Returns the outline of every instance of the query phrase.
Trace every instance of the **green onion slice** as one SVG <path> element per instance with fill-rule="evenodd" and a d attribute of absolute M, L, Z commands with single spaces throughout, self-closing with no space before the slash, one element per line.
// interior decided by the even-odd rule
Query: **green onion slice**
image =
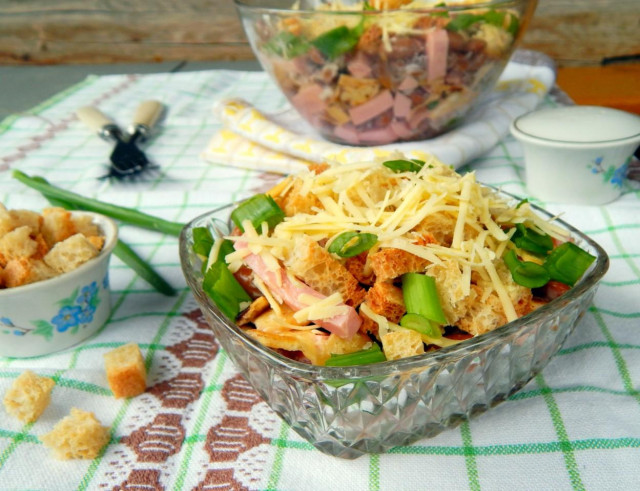
<path fill-rule="evenodd" d="M 401 159 L 397 160 L 391 160 L 383 162 L 382 166 L 383 165 L 388 168 L 397 173 L 404 172 L 419 172 L 422 168 L 426 162 L 416 159 L 407 160 Z"/>
<path fill-rule="evenodd" d="M 407 312 L 420 315 L 431 321 L 444 326 L 447 322 L 440 303 L 434 278 L 428 275 L 416 273 L 407 273 L 402 276 L 402 288 L 403 296 Z"/>
<path fill-rule="evenodd" d="M 546 234 L 541 234 L 533 230 L 526 227 L 521 222 L 516 225 L 516 231 L 510 240 L 519 248 L 540 255 L 545 255 L 552 250 L 553 246 L 552 238 Z"/>
<path fill-rule="evenodd" d="M 271 196 L 264 194 L 259 194 L 252 197 L 241 204 L 231 213 L 231 218 L 235 225 L 244 233 L 244 228 L 242 224 L 245 220 L 250 220 L 254 228 L 258 229 L 263 222 L 267 222 L 271 230 L 284 219 L 285 215 L 281 208 L 277 204 Z"/>
<path fill-rule="evenodd" d="M 370 249 L 378 240 L 377 235 L 369 233 L 359 233 L 351 231 L 347 231 L 340 234 L 332 241 L 328 249 L 329 252 L 336 254 L 341 257 L 346 258 L 353 257 L 361 253 Z"/>
<path fill-rule="evenodd" d="M 286 31 L 284 31 L 279 33 L 264 44 L 263 49 L 266 51 L 276 55 L 288 59 L 294 58 L 303 54 L 309 50 L 310 46 L 309 42 L 303 38 Z"/>
<path fill-rule="evenodd" d="M 386 358 L 378 344 L 373 343 L 371 348 L 346 354 L 332 354 L 330 358 L 325 362 L 325 366 L 330 366 L 341 367 L 357 365 L 363 365 L 387 361 Z"/>
<path fill-rule="evenodd" d="M 528 261 L 520 261 L 514 251 L 510 249 L 503 257 L 504 261 L 511 273 L 513 280 L 518 284 L 530 288 L 538 288 L 543 286 L 550 280 L 550 276 L 544 266 Z"/>
<path fill-rule="evenodd" d="M 443 337 L 440 329 L 436 323 L 426 318 L 419 314 L 409 313 L 403 316 L 400 322 L 401 326 L 415 331 L 423 335 L 436 339 Z"/>
<path fill-rule="evenodd" d="M 580 278 L 594 261 L 595 257 L 571 242 L 565 242 L 553 250 L 548 257 L 544 265 L 549 274 L 552 279 L 568 285 L 573 286 Z"/>
<path fill-rule="evenodd" d="M 234 322 L 241 309 L 241 303 L 251 301 L 250 297 L 233 275 L 223 261 L 216 261 L 206 272 L 203 279 L 203 289 L 228 319 Z"/>
<path fill-rule="evenodd" d="M 213 245 L 213 237 L 210 231 L 205 227 L 197 227 L 193 229 L 193 251 L 197 254 L 207 258 Z"/>
<path fill-rule="evenodd" d="M 357 44 L 364 30 L 364 16 L 358 25 L 352 29 L 343 25 L 330 30 L 316 37 L 311 43 L 314 46 L 324 55 L 331 60 L 352 50 Z"/>

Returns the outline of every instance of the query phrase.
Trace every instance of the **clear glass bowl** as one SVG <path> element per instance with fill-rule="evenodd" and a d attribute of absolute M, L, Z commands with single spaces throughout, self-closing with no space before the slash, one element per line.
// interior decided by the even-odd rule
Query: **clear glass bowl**
<path fill-rule="evenodd" d="M 538 0 L 494 0 L 466 5 L 463 0 L 447 2 L 447 7 L 374 11 L 316 10 L 317 6 L 326 3 L 319 0 L 301 0 L 298 10 L 292 8 L 293 0 L 234 0 L 254 54 L 297 111 L 326 139 L 340 143 L 365 146 L 432 138 L 459 125 L 467 112 L 494 86 L 533 14 Z M 363 2 L 355 0 L 341 0 L 346 7 Z"/>
<path fill-rule="evenodd" d="M 180 238 L 181 265 L 188 284 L 214 333 L 237 367 L 272 409 L 278 414 L 300 435 L 325 454 L 352 459 L 367 453 L 381 453 L 395 446 L 410 444 L 418 439 L 434 436 L 444 430 L 458 425 L 462 420 L 483 412 L 501 402 L 518 390 L 545 367 L 577 324 L 588 307 L 609 264 L 607 253 L 595 241 L 559 219 L 556 223 L 568 230 L 576 243 L 597 258 L 588 271 L 570 291 L 533 312 L 484 335 L 466 340 L 454 346 L 414 357 L 364 366 L 342 367 L 314 366 L 291 360 L 251 339 L 226 318 L 202 290 L 202 262 L 192 251 L 194 227 L 207 227 L 214 233 L 214 222 L 228 223 L 233 206 L 229 205 L 199 216 L 185 227 Z M 549 213 L 536 208 L 540 214 L 550 217 Z"/>

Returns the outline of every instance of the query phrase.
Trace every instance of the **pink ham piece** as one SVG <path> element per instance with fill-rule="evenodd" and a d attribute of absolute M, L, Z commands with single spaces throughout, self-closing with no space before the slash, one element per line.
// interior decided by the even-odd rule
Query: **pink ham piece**
<path fill-rule="evenodd" d="M 398 138 L 403 139 L 407 139 L 415 135 L 411 129 L 405 121 L 401 121 L 393 120 L 391 123 L 391 127 L 392 131 L 396 134 Z"/>
<path fill-rule="evenodd" d="M 309 117 L 324 111 L 325 107 L 325 103 L 321 96 L 323 89 L 319 84 L 311 84 L 302 87 L 291 99 L 292 104 L 302 113 Z"/>
<path fill-rule="evenodd" d="M 341 125 L 334 128 L 334 135 L 339 138 L 350 144 L 356 145 L 360 143 L 357 131 L 353 125 L 349 124 L 344 124 L 346 125 Z"/>
<path fill-rule="evenodd" d="M 427 79 L 431 81 L 435 79 L 442 78 L 446 75 L 447 60 L 448 54 L 448 46 L 449 40 L 447 32 L 443 29 L 436 29 L 427 33 L 426 42 L 428 63 L 427 72 Z"/>
<path fill-rule="evenodd" d="M 412 103 L 410 98 L 405 95 L 401 93 L 396 93 L 395 97 L 393 109 L 396 118 L 401 118 L 408 119 L 410 112 Z"/>
<path fill-rule="evenodd" d="M 243 262 L 269 287 L 270 291 L 279 297 L 293 310 L 297 311 L 307 306 L 298 299 L 301 294 L 306 294 L 321 299 L 326 297 L 303 283 L 291 281 L 284 268 L 280 268 L 276 271 L 269 270 L 261 257 L 255 254 L 250 254 L 243 258 Z M 348 309 L 347 313 L 338 315 L 325 319 L 316 319 L 315 323 L 342 338 L 349 339 L 357 332 L 363 322 L 354 308 L 343 304 Z M 248 245 L 240 241 L 233 244 L 236 250 L 244 248 Z"/>
<path fill-rule="evenodd" d="M 407 76 L 400 84 L 397 89 L 402 92 L 406 93 L 410 93 L 411 92 L 418 87 L 419 84 L 417 80 L 412 76 Z"/>
<path fill-rule="evenodd" d="M 372 70 L 371 67 L 363 55 L 359 52 L 347 65 L 347 69 L 351 75 L 357 78 L 368 78 L 371 74 Z"/>
<path fill-rule="evenodd" d="M 364 103 L 355 107 L 349 109 L 349 114 L 354 125 L 358 125 L 368 121 L 378 116 L 394 106 L 394 100 L 389 90 L 385 90 Z"/>
<path fill-rule="evenodd" d="M 381 144 L 385 144 L 393 142 L 397 140 L 397 136 L 390 126 L 386 127 L 358 132 L 358 136 L 360 141 L 366 143 Z"/>

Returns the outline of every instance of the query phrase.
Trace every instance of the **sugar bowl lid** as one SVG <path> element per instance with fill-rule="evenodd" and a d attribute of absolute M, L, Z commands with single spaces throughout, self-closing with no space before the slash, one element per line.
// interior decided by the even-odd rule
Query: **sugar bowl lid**
<path fill-rule="evenodd" d="M 640 136 L 640 117 L 630 113 L 614 109 L 596 106 L 564 106 L 562 107 L 542 109 L 528 113 L 516 119 L 512 125 L 512 131 L 516 137 L 521 137 L 545 140 L 551 142 L 582 143 L 613 142 Z"/>

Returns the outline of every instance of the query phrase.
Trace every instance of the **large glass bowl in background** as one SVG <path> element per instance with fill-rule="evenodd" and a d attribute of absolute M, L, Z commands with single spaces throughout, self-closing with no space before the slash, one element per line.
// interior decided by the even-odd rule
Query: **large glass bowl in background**
<path fill-rule="evenodd" d="M 341 0 L 346 7 L 360 4 L 359 11 L 317 10 L 317 6 L 326 3 L 319 0 L 300 0 L 298 9 L 292 9 L 293 0 L 234 0 L 250 43 L 257 58 L 301 116 L 328 140 L 355 145 L 375 145 L 432 138 L 459 125 L 468 111 L 495 85 L 535 9 L 538 0 L 491 0 L 486 2 L 466 4 L 464 0 L 448 1 L 445 7 L 375 11 L 362 9 L 362 1 Z"/>
<path fill-rule="evenodd" d="M 568 230 L 576 243 L 596 257 L 590 269 L 570 291 L 528 315 L 481 336 L 469 339 L 451 347 L 409 358 L 365 366 L 343 367 L 313 366 L 291 360 L 260 344 L 227 319 L 202 290 L 202 262 L 192 250 L 194 227 L 208 227 L 214 235 L 221 223 L 228 223 L 233 206 L 226 206 L 197 217 L 185 227 L 180 238 L 180 260 L 186 280 L 215 335 L 238 368 L 271 408 L 285 420 L 296 432 L 324 453 L 344 458 L 356 458 L 365 453 L 377 453 L 427 437 L 456 426 L 464 419 L 485 411 L 520 389 L 546 365 L 572 331 L 590 304 L 609 263 L 605 251 L 591 239 L 559 219 L 555 222 Z"/>

